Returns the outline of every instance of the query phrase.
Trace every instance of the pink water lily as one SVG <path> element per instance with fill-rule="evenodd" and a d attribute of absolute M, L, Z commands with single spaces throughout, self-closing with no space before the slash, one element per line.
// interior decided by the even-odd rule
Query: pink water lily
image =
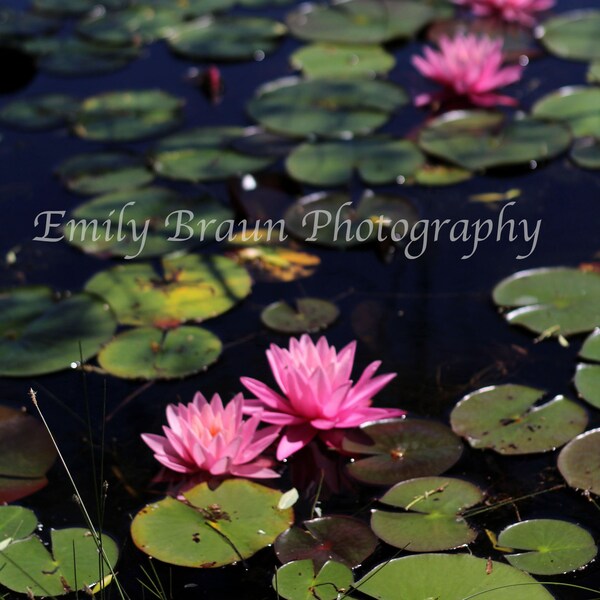
<path fill-rule="evenodd" d="M 413 55 L 412 62 L 416 69 L 424 76 L 443 86 L 443 90 L 434 94 L 422 94 L 416 98 L 415 103 L 419 106 L 436 101 L 444 101 L 452 99 L 463 99 L 475 105 L 486 107 L 497 105 L 516 105 L 516 99 L 494 93 L 495 89 L 514 83 L 521 78 L 523 67 L 519 65 L 503 66 L 502 40 L 494 40 L 486 36 L 459 34 L 453 38 L 442 36 L 439 43 L 440 51 L 436 51 L 429 47 L 424 48 L 424 57 Z"/>
<path fill-rule="evenodd" d="M 298 451 L 318 435 L 327 442 L 339 441 L 341 430 L 358 426 L 364 422 L 403 415 L 403 410 L 371 407 L 372 398 L 396 375 L 392 373 L 374 376 L 381 363 L 377 360 L 368 366 L 355 384 L 350 380 L 357 342 L 353 342 L 338 352 L 322 336 L 315 345 L 307 334 L 298 339 L 291 339 L 288 350 L 272 344 L 267 352 L 268 361 L 280 392 L 274 390 L 258 380 L 246 377 L 241 379 L 242 383 L 257 399 L 245 401 L 244 412 L 251 415 L 260 415 L 263 421 L 285 427 L 277 452 L 277 458 L 281 460 Z"/>
<path fill-rule="evenodd" d="M 257 430 L 260 420 L 260 410 L 247 420 L 243 419 L 244 397 L 239 393 L 224 407 L 219 395 L 215 394 L 210 403 L 198 391 L 190 404 L 169 404 L 166 410 L 168 425 L 163 427 L 165 436 L 150 434 L 142 434 L 142 439 L 153 450 L 155 458 L 163 465 L 173 471 L 188 475 L 204 472 L 214 476 L 229 475 L 251 478 L 271 478 L 279 475 L 269 467 L 272 462 L 258 456 L 278 437 L 280 428 L 272 426 Z"/>
<path fill-rule="evenodd" d="M 554 0 L 454 0 L 454 3 L 468 7 L 476 16 L 485 16 L 496 17 L 510 23 L 518 23 L 527 26 L 535 25 L 538 13 L 552 8 L 555 4 Z"/>

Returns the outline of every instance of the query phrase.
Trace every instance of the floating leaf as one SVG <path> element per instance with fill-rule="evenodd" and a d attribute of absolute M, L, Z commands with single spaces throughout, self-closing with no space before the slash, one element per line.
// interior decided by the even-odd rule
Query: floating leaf
<path fill-rule="evenodd" d="M 397 39 L 406 39 L 414 35 L 436 16 L 436 10 L 425 2 L 398 1 L 390 2 L 379 0 L 350 0 L 329 5 L 323 4 L 306 3 L 287 15 L 287 24 L 292 34 L 302 40 L 333 42 L 333 43 L 370 44 L 386 42 Z"/>
<path fill-rule="evenodd" d="M 600 409 L 600 365 L 594 364 L 581 363 L 578 364 L 574 383 L 581 397 L 595 407 Z M 596 329 L 585 341 L 580 352 L 580 356 L 585 359 L 599 363 L 600 361 L 600 330 Z"/>
<path fill-rule="evenodd" d="M 55 461 L 56 451 L 45 428 L 40 422 L 23 412 L 0 405 L 0 503 L 12 502 L 29 495 L 44 487 L 48 482 L 45 475 Z M 17 529 L 21 537 L 26 537 L 35 527 L 36 521 L 29 530 L 30 519 L 27 514 L 3 511 L 0 529 L 0 540 L 8 537 L 17 538 Z M 22 529 L 18 522 L 19 518 L 23 520 Z"/>
<path fill-rule="evenodd" d="M 202 568 L 211 568 L 233 563 L 248 558 L 274 541 L 277 536 L 293 522 L 293 509 L 279 510 L 277 505 L 281 492 L 244 479 L 230 479 L 223 482 L 213 491 L 205 482 L 184 493 L 185 502 L 171 497 L 148 505 L 139 512 L 134 519 L 131 528 L 132 537 L 137 547 L 145 553 L 166 563 L 182 566 Z"/>
<path fill-rule="evenodd" d="M 186 58 L 197 60 L 222 60 L 249 59 L 264 55 L 273 51 L 277 48 L 278 40 L 286 31 L 286 26 L 274 20 L 260 17 L 236 16 L 225 17 L 204 17 L 195 21 L 181 25 L 175 28 L 167 40 L 171 49 Z"/>
<path fill-rule="evenodd" d="M 257 274 L 261 279 L 269 281 L 292 281 L 313 275 L 320 262 L 320 257 L 304 252 L 300 252 L 279 246 L 254 246 L 250 247 L 243 247 L 227 254 L 239 264 L 247 266 L 252 272 Z M 231 241 L 235 243 L 235 238 Z"/>
<path fill-rule="evenodd" d="M 496 304 L 505 307 L 516 307 L 504 315 L 509 323 L 523 326 L 537 333 L 547 335 L 568 335 L 590 331 L 600 324 L 600 274 L 571 268 L 556 267 L 533 269 L 519 272 L 503 280 L 494 288 L 493 297 Z"/>
<path fill-rule="evenodd" d="M 33 0 L 32 5 L 38 11 L 56 14 L 63 16 L 76 16 L 84 14 L 94 9 L 97 5 L 97 0 Z M 129 0 L 102 0 L 102 6 L 107 10 L 118 10 L 124 8 L 129 4 Z"/>
<path fill-rule="evenodd" d="M 11 541 L 26 538 L 36 530 L 38 522 L 36 515 L 30 510 L 20 506 L 0 506 L 0 542 Z"/>
<path fill-rule="evenodd" d="M 380 485 L 391 485 L 401 481 L 418 477 L 438 475 L 450 469 L 461 457 L 463 450 L 463 443 L 449 428 L 437 422 L 417 419 L 390 419 L 364 425 L 358 430 L 349 432 L 343 440 L 343 449 L 350 454 L 370 455 L 348 464 L 348 471 L 353 477 L 365 483 Z"/>
<path fill-rule="evenodd" d="M 158 8 L 176 8 L 180 11 L 182 18 L 187 19 L 216 12 L 227 10 L 236 4 L 235 0 L 185 0 L 185 2 L 180 2 L 174 3 L 173 0 L 144 0 L 144 4 Z"/>
<path fill-rule="evenodd" d="M 588 69 L 587 75 L 587 79 L 588 83 L 600 83 L 600 56 L 599 59 L 591 63 Z"/>
<path fill-rule="evenodd" d="M 290 154 L 286 162 L 286 169 L 292 177 L 302 182 L 317 186 L 333 186 L 347 183 L 356 170 L 363 181 L 369 184 L 376 185 L 395 182 L 402 182 L 415 174 L 425 161 L 424 157 L 418 148 L 412 141 L 381 136 L 344 141 L 336 141 L 304 143 Z"/>
<path fill-rule="evenodd" d="M 571 158 L 574 163 L 583 168 L 590 169 L 600 169 L 600 141 L 592 138 L 584 138 L 576 141 L 571 151 Z"/>
<path fill-rule="evenodd" d="M 19 11 L 6 7 L 0 7 L 0 40 L 6 41 L 7 40 L 34 37 L 46 34 L 52 33 L 60 27 L 60 22 L 54 19 L 41 15 L 30 12 Z"/>
<path fill-rule="evenodd" d="M 288 600 L 337 600 L 341 594 L 354 582 L 352 571 L 346 566 L 334 561 L 327 561 L 320 570 L 316 570 L 311 560 L 302 560 L 288 563 L 278 569 L 273 579 L 273 587 L 279 596 Z"/>
<path fill-rule="evenodd" d="M 118 557 L 118 549 L 114 541 L 104 533 L 102 537 L 103 554 L 108 560 L 102 565 L 95 539 L 88 530 L 81 528 L 51 530 L 52 555 L 46 548 L 40 539 L 36 536 L 13 542 L 0 553 L 0 584 L 19 593 L 45 597 L 50 596 L 61 596 L 73 591 L 82 590 L 93 585 L 116 564 Z"/>
<path fill-rule="evenodd" d="M 129 91 L 108 92 L 87 98 L 82 104 L 76 118 L 75 133 L 85 139 L 106 142 L 116 142 L 135 141 L 165 133 L 180 125 L 181 100 L 165 92 L 158 90 L 131 90 Z"/>
<path fill-rule="evenodd" d="M 162 276 L 148 263 L 119 265 L 97 274 L 88 281 L 85 288 L 104 298 L 116 313 L 119 323 L 129 325 L 148 325 L 163 328 L 174 327 L 186 321 L 200 322 L 228 311 L 250 293 L 251 281 L 246 270 L 229 259 L 219 256 L 188 255 L 175 258 L 162 258 Z"/>
<path fill-rule="evenodd" d="M 571 440 L 561 451 L 558 458 L 558 468 L 570 487 L 600 495 L 600 427 L 586 432 Z"/>
<path fill-rule="evenodd" d="M 518 550 L 527 551 L 509 555 L 505 557 L 511 565 L 517 568 L 530 573 L 544 575 L 551 575 L 564 573 L 576 570 L 586 565 L 596 556 L 597 548 L 592 537 L 588 531 L 572 523 L 551 519 L 534 519 L 513 524 L 502 531 L 498 537 L 498 544 Z"/>
<path fill-rule="evenodd" d="M 579 87 L 563 87 L 541 98 L 532 108 L 532 114 L 536 117 L 553 121 L 557 121 L 569 126 L 574 136 L 578 137 L 591 136 L 600 137 L 600 88 L 581 86 Z"/>
<path fill-rule="evenodd" d="M 600 50 L 597 41 L 600 36 L 600 10 L 578 10 L 565 13 L 545 21 L 540 29 L 541 41 L 548 51 L 562 58 L 585 61 L 589 60 L 600 59 Z"/>
<path fill-rule="evenodd" d="M 193 129 L 165 138 L 152 148 L 150 159 L 156 172 L 161 176 L 173 179 L 193 182 L 223 180 L 235 175 L 261 170 L 271 164 L 274 159 L 268 156 L 245 154 L 234 148 L 234 142 L 248 134 L 251 130 L 238 127 L 207 127 Z"/>
<path fill-rule="evenodd" d="M 275 542 L 275 552 L 279 560 L 284 564 L 296 560 L 311 559 L 318 570 L 331 560 L 341 563 L 351 568 L 357 566 L 373 553 L 376 547 L 377 539 L 366 524 L 354 518 L 342 516 L 331 516 L 304 521 L 305 530 L 299 527 L 292 527 L 280 535 Z"/>
<path fill-rule="evenodd" d="M 204 241 L 212 241 L 218 233 L 224 235 L 233 227 L 233 212 L 207 193 L 195 198 L 187 198 L 169 188 L 153 187 L 120 191 L 98 197 L 77 207 L 63 228 L 66 240 L 86 252 L 104 256 L 122 256 L 128 259 L 158 256 L 191 248 Z"/>
<path fill-rule="evenodd" d="M 269 305 L 261 312 L 261 321 L 269 328 L 279 332 L 288 334 L 313 333 L 328 327 L 339 317 L 339 310 L 335 304 L 321 299 L 313 298 L 301 298 L 296 301 L 294 306 L 282 301 L 276 302 Z"/>
<path fill-rule="evenodd" d="M 37 130 L 50 129 L 64 126 L 73 116 L 79 105 L 78 101 L 71 96 L 63 94 L 47 94 L 12 101 L 0 110 L 0 121 L 11 126 L 28 130 Z"/>
<path fill-rule="evenodd" d="M 473 542 L 478 533 L 470 527 L 461 515 L 465 509 L 483 501 L 483 493 L 474 485 L 459 479 L 440 477 L 424 477 L 398 483 L 382 496 L 379 501 L 385 505 L 406 510 L 404 513 L 376 509 L 372 512 L 371 528 L 380 539 L 396 547 L 413 552 L 425 552 L 452 549 Z"/>
<path fill-rule="evenodd" d="M 304 46 L 293 53 L 290 58 L 292 67 L 302 71 L 306 77 L 315 78 L 332 78 L 373 77 L 387 73 L 395 66 L 395 57 L 387 52 L 380 46 L 372 44 L 343 44 L 317 43 Z"/>
<path fill-rule="evenodd" d="M 45 287 L 25 287 L 0 292 L 0 374 L 4 376 L 28 376 L 49 373 L 65 369 L 82 359 L 86 360 L 95 355 L 103 344 L 111 338 L 116 327 L 115 317 L 102 301 L 87 293 L 75 294 L 59 301 L 55 300 L 50 289 Z"/>
<path fill-rule="evenodd" d="M 362 593 L 379 600 L 399 600 L 399 589 L 403 598 L 425 600 L 465 600 L 479 595 L 486 600 L 513 600 L 517 598 L 527 598 L 527 600 L 552 600 L 553 596 L 532 577 L 521 571 L 505 564 L 465 554 L 423 554 L 393 559 L 377 566 L 353 586 Z"/>
<path fill-rule="evenodd" d="M 120 334 L 105 346 L 98 356 L 98 362 L 103 369 L 113 375 L 121 378 L 150 380 L 182 378 L 202 371 L 217 360 L 222 350 L 222 343 L 214 334 L 200 327 L 183 326 L 170 331 L 164 331 L 150 327 L 138 327 Z"/>
<path fill-rule="evenodd" d="M 437 165 L 425 164 L 414 172 L 413 176 L 416 183 L 427 186 L 441 186 L 457 184 L 472 178 L 473 174 L 469 171 L 461 168 L 442 165 Z"/>
<path fill-rule="evenodd" d="M 294 236 L 304 241 L 317 243 L 326 246 L 341 248 L 349 247 L 377 240 L 381 229 L 381 237 L 390 235 L 403 236 L 418 221 L 418 212 L 412 202 L 404 198 L 390 195 L 376 195 L 367 190 L 363 195 L 357 206 L 353 207 L 350 197 L 346 194 L 321 192 L 305 196 L 289 207 L 284 216 L 286 227 Z M 397 222 L 401 227 L 394 227 Z"/>
<path fill-rule="evenodd" d="M 545 392 L 526 386 L 508 384 L 483 388 L 466 396 L 456 405 L 451 414 L 451 424 L 454 432 L 466 438 L 473 448 L 489 448 L 501 454 L 512 455 L 526 454 L 550 451 L 566 443 L 584 430 L 588 421 L 587 412 L 576 403 L 562 396 L 558 396 L 544 404 L 538 404 Z"/>

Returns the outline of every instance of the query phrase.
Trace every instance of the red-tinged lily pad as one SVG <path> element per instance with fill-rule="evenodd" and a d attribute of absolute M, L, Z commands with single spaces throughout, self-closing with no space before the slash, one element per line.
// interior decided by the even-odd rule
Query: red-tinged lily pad
<path fill-rule="evenodd" d="M 21 411 L 16 410 L 0 405 L 0 503 L 12 502 L 36 492 L 47 484 L 46 474 L 55 461 L 56 451 L 44 426 L 35 418 Z"/>
<path fill-rule="evenodd" d="M 451 414 L 451 425 L 455 433 L 466 438 L 473 448 L 491 449 L 501 454 L 514 455 L 547 452 L 565 444 L 583 431 L 587 425 L 588 417 L 584 408 L 563 396 L 558 396 L 544 403 L 540 403 L 545 394 L 542 390 L 520 385 L 507 384 L 487 387 L 467 395 L 456 405 Z"/>
<path fill-rule="evenodd" d="M 558 458 L 558 467 L 569 486 L 589 492 L 600 495 L 600 427 L 586 432 L 578 436 L 566 445 L 561 451 Z"/>
<path fill-rule="evenodd" d="M 369 456 L 355 461 L 348 465 L 348 472 L 361 482 L 378 485 L 391 485 L 400 481 L 420 477 L 438 475 L 448 470 L 460 459 L 463 449 L 463 443 L 450 429 L 441 423 L 418 419 L 390 419 L 364 425 L 360 429 L 349 432 L 343 440 L 343 448 L 345 452 Z"/>
<path fill-rule="evenodd" d="M 278 558 L 283 564 L 296 560 L 311 559 L 316 568 L 320 568 L 328 561 L 333 560 L 341 563 L 351 568 L 359 565 L 374 552 L 377 544 L 377 539 L 366 524 L 356 519 L 344 516 L 333 516 L 308 520 L 303 523 L 305 529 L 298 527 L 292 527 L 280 535 L 275 542 L 275 552 Z"/>

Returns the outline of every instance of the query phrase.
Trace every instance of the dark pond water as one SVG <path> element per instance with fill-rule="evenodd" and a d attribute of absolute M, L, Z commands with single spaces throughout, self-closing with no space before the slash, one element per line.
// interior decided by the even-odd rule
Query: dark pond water
<path fill-rule="evenodd" d="M 134 548 L 128 533 L 131 517 L 148 501 L 160 496 L 150 483 L 157 466 L 138 434 L 161 429 L 166 404 L 179 399 L 188 401 L 196 389 L 229 397 L 239 390 L 239 375 L 270 379 L 263 351 L 273 342 L 284 344 L 287 338 L 266 331 L 258 320 L 261 309 L 271 301 L 309 295 L 336 300 L 342 317 L 326 332 L 329 340 L 338 347 L 359 337 L 358 367 L 380 357 L 386 371 L 398 371 L 398 376 L 379 397 L 381 405 L 398 405 L 415 414 L 445 420 L 461 395 L 487 385 L 511 382 L 543 388 L 552 394 L 575 395 L 571 382 L 579 339 L 566 349 L 553 342 L 535 344 L 532 335 L 506 325 L 491 302 L 490 291 L 501 278 L 524 268 L 555 265 L 574 265 L 599 259 L 600 176 L 575 167 L 564 157 L 535 169 L 480 177 L 450 188 L 394 187 L 381 188 L 401 192 L 416 203 L 424 219 L 477 220 L 497 216 L 499 205 L 470 202 L 469 195 L 519 188 L 523 195 L 506 212 L 511 219 L 542 220 L 538 246 L 528 259 L 516 260 L 527 244 L 485 241 L 470 260 L 460 258 L 471 251 L 469 244 L 450 243 L 447 238 L 429 246 L 420 258 L 408 261 L 401 250 L 385 260 L 375 248 L 345 252 L 313 249 L 323 261 L 315 276 L 292 283 L 256 283 L 251 296 L 234 310 L 210 322 L 208 327 L 223 339 L 226 348 L 218 364 L 205 373 L 181 381 L 148 385 L 105 425 L 105 469 L 110 484 L 105 527 L 123 547 L 118 572 L 133 598 L 149 597 L 138 582 L 148 558 Z M 1 286 L 44 283 L 62 290 L 79 290 L 92 274 L 107 267 L 107 262 L 85 255 L 66 245 L 33 243 L 33 220 L 40 210 L 67 210 L 81 201 L 63 189 L 51 172 L 64 158 L 95 147 L 62 131 L 30 134 L 2 128 L 0 146 Z M 161 42 L 144 49 L 143 57 L 115 74 L 90 78 L 64 79 L 39 74 L 23 75 L 27 65 L 6 54 L 2 58 L 3 76 L 23 87 L 17 91 L 3 89 L 2 101 L 48 92 L 66 92 L 82 97 L 110 89 L 159 87 L 187 100 L 186 126 L 249 123 L 243 105 L 258 85 L 290 72 L 286 57 L 301 43 L 287 38 L 278 50 L 262 61 L 221 65 L 226 91 L 222 103 L 214 107 L 184 76 L 193 63 L 175 59 Z M 93 505 L 94 485 L 86 424 L 74 415 L 85 417 L 85 387 L 89 396 L 95 445 L 101 440 L 103 394 L 109 414 L 140 389 L 140 384 L 94 374 L 82 375 L 74 371 L 31 379 L 2 379 L 1 402 L 14 407 L 27 406 L 27 390 L 33 386 L 85 498 Z M 166 587 L 171 582 L 173 599 L 273 599 L 270 582 L 275 564 L 270 548 L 243 564 L 209 572 L 155 565 Z M 516 497 L 560 483 L 555 454 L 507 459 L 493 453 L 469 450 L 449 474 L 470 479 L 491 493 Z M 477 517 L 474 524 L 496 530 L 520 517 L 558 517 L 576 521 L 600 538 L 600 513 L 577 492 L 562 489 Z M 584 83 L 586 65 L 546 57 L 533 61 L 515 93 L 525 109 L 549 90 Z M 49 528 L 83 524 L 65 474 L 57 464 L 49 473 L 50 485 L 19 503 L 32 508 Z M 414 43 L 391 48 L 399 59 L 389 78 L 413 90 L 419 77 L 408 61 L 418 46 Z M 360 494 L 348 491 L 330 500 L 330 511 L 352 513 L 379 492 L 363 488 Z M 417 109 L 404 109 L 384 130 L 404 135 L 422 122 L 424 114 Z M 600 568 L 596 562 L 577 575 L 545 578 L 600 588 Z M 554 588 L 557 599 L 590 598 L 590 593 Z M 366 570 L 394 553 L 384 546 L 363 566 Z M 495 555 L 482 535 L 473 550 L 479 556 Z M 591 1 L 558 0 L 559 10 L 589 6 Z M 208 186 L 223 200 L 228 200 L 226 183 Z M 17 263 L 8 265 L 3 257 L 17 248 Z M 289 7 L 267 11 L 271 16 L 282 17 Z M 600 425 L 597 412 L 590 415 L 590 427 Z M 281 196 L 281 210 L 293 198 Z M 355 181 L 350 190 L 359 194 L 361 187 Z"/>

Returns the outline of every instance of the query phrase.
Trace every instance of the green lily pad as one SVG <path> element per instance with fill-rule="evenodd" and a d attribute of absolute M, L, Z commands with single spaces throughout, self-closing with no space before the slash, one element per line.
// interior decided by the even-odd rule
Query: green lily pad
<path fill-rule="evenodd" d="M 64 228 L 64 235 L 68 242 L 86 252 L 103 256 L 120 256 L 128 259 L 158 256 L 189 249 L 205 241 L 211 241 L 233 225 L 233 212 L 207 193 L 195 198 L 188 198 L 170 189 L 153 186 L 145 188 L 115 192 L 98 197 L 76 208 Z"/>
<path fill-rule="evenodd" d="M 429 122 L 419 134 L 419 145 L 426 152 L 450 163 L 471 171 L 525 164 L 535 161 L 548 160 L 567 150 L 571 142 L 569 131 L 563 125 L 556 123 L 548 123 L 528 117 L 503 123 L 502 114 L 487 111 L 473 110 L 471 111 L 451 111 Z"/>
<path fill-rule="evenodd" d="M 414 181 L 418 184 L 426 186 L 441 186 L 452 185 L 460 183 L 473 178 L 473 173 L 467 170 L 461 168 L 442 165 L 425 164 L 414 173 Z"/>
<path fill-rule="evenodd" d="M 150 327 L 138 327 L 120 334 L 103 348 L 98 357 L 98 362 L 103 369 L 112 375 L 128 379 L 142 379 L 149 380 L 182 378 L 202 371 L 217 360 L 222 350 L 222 343 L 214 334 L 200 327 L 183 326 L 170 331 L 164 331 Z"/>
<path fill-rule="evenodd" d="M 21 411 L 15 410 L 5 406 L 0 406 L 0 502 L 5 503 L 12 502 L 36 492 L 47 484 L 46 473 L 54 463 L 56 456 L 55 448 L 45 428 L 41 422 Z M 0 537 L 16 537 L 1 526 Z M 29 520 L 24 516 L 24 529 L 28 528 Z M 13 521 L 3 520 L 3 524 L 13 523 Z M 22 537 L 26 537 L 31 531 L 24 533 Z"/>
<path fill-rule="evenodd" d="M 158 90 L 132 90 L 129 91 L 108 92 L 87 98 L 81 105 L 76 117 L 74 131 L 78 136 L 92 141 L 117 142 L 136 141 L 166 133 L 180 125 L 182 101 L 168 93 Z"/>
<path fill-rule="evenodd" d="M 596 170 L 600 169 L 600 141 L 592 138 L 584 138 L 576 141 L 571 151 L 571 158 L 574 163 L 583 168 Z"/>
<path fill-rule="evenodd" d="M 44 374 L 66 369 L 83 358 L 84 361 L 95 355 L 103 344 L 111 338 L 116 327 L 115 316 L 101 300 L 87 293 L 74 294 L 60 301 L 55 300 L 50 289 L 45 287 L 25 287 L 0 292 L 0 376 L 21 377 Z"/>
<path fill-rule="evenodd" d="M 377 566 L 353 586 L 362 593 L 379 600 L 438 600 L 465 600 L 481 596 L 482 600 L 513 600 L 517 598 L 527 598 L 527 600 L 552 600 L 553 596 L 531 576 L 506 564 L 472 556 L 467 554 L 420 554 L 391 560 Z"/>
<path fill-rule="evenodd" d="M 7 125 L 28 130 L 39 130 L 56 128 L 64 126 L 71 120 L 78 108 L 79 102 L 71 96 L 63 94 L 46 94 L 17 100 L 5 105 L 0 111 L 0 121 Z"/>
<path fill-rule="evenodd" d="M 498 537 L 498 544 L 504 547 L 508 547 L 523 551 L 515 554 L 510 554 L 505 557 L 511 565 L 517 568 L 534 574 L 545 575 L 561 574 L 579 569 L 593 560 L 597 553 L 597 548 L 592 537 L 588 531 L 572 523 L 551 519 L 534 519 L 513 524 L 502 531 Z"/>
<path fill-rule="evenodd" d="M 183 24 L 175 28 L 167 40 L 170 48 L 175 52 L 187 58 L 197 60 L 227 60 L 250 59 L 264 55 L 274 51 L 277 47 L 281 36 L 286 32 L 286 28 L 283 24 L 271 19 L 259 17 L 237 16 L 211 17 L 207 16 L 192 22 Z"/>
<path fill-rule="evenodd" d="M 288 563 L 277 569 L 272 584 L 278 596 L 287 600 L 338 600 L 339 594 L 348 589 L 354 580 L 352 572 L 346 565 L 332 561 L 326 562 L 320 570 L 316 570 L 311 560 L 301 560 Z"/>
<path fill-rule="evenodd" d="M 226 11 L 236 4 L 236 0 L 187 0 L 175 2 L 172 0 L 144 0 L 144 4 L 150 6 L 157 8 L 176 8 L 181 14 L 182 18 L 187 19 L 222 11 Z"/>
<path fill-rule="evenodd" d="M 314 134 L 334 136 L 369 133 L 386 122 L 393 111 L 406 104 L 408 100 L 406 93 L 399 87 L 388 82 L 373 80 L 301 80 L 292 76 L 262 85 L 256 95 L 247 105 L 248 114 L 266 128 L 279 133 L 305 137 Z"/>
<path fill-rule="evenodd" d="M 207 483 L 203 483 L 184 493 L 185 503 L 170 497 L 146 506 L 134 518 L 130 531 L 136 546 L 145 553 L 166 563 L 182 566 L 201 568 L 211 568 L 233 563 L 248 558 L 263 548 L 273 543 L 276 537 L 293 522 L 294 516 L 291 508 L 281 510 L 277 508 L 281 492 L 244 479 L 228 479 L 212 491 Z"/>
<path fill-rule="evenodd" d="M 600 274 L 593 272 L 586 272 L 572 268 L 557 267 L 533 269 L 519 272 L 503 280 L 494 288 L 493 297 L 498 306 L 514 308 L 504 315 L 509 323 L 523 326 L 537 333 L 547 335 L 568 335 L 587 332 L 600 325 Z"/>
<path fill-rule="evenodd" d="M 591 63 L 589 66 L 586 78 L 588 83 L 593 83 L 597 84 L 600 83 L 600 57 L 599 59 Z"/>
<path fill-rule="evenodd" d="M 372 44 L 347 44 L 315 43 L 303 47 L 295 51 L 290 58 L 290 62 L 293 68 L 301 70 L 306 77 L 315 78 L 335 78 L 372 77 L 388 73 L 395 65 L 395 57 L 380 46 Z"/>
<path fill-rule="evenodd" d="M 568 485 L 574 488 L 600 495 L 600 427 L 586 432 L 571 440 L 561 451 L 558 458 L 558 468 Z"/>
<path fill-rule="evenodd" d="M 237 3 L 238 5 L 243 6 L 247 8 L 262 8 L 272 6 L 283 6 L 291 3 L 294 0 L 238 0 Z"/>
<path fill-rule="evenodd" d="M 574 382 L 578 392 L 581 397 L 595 407 L 600 409 L 600 365 L 594 364 L 582 363 L 578 364 Z M 579 354 L 582 358 L 599 363 L 600 361 L 600 330 L 596 329 L 585 341 Z"/>
<path fill-rule="evenodd" d="M 239 127 L 201 127 L 167 137 L 154 146 L 150 154 L 154 170 L 160 175 L 171 179 L 195 182 L 221 180 L 237 175 L 257 171 L 267 167 L 275 160 L 271 157 L 241 152 L 234 147 L 234 142 L 247 136 L 250 130 Z"/>
<path fill-rule="evenodd" d="M 396 1 L 390 2 L 379 0 L 350 0 L 329 5 L 325 4 L 306 3 L 287 15 L 287 24 L 292 34 L 302 40 L 342 43 L 351 43 L 370 44 L 386 42 L 397 39 L 406 39 L 412 37 L 437 15 L 435 9 L 425 2 Z"/>
<path fill-rule="evenodd" d="M 593 136 L 600 137 L 600 88 L 581 86 L 579 87 L 563 87 L 541 98 L 532 108 L 532 114 L 537 118 L 560 122 L 569 126 L 574 136 L 578 137 Z"/>
<path fill-rule="evenodd" d="M 341 516 L 330 516 L 308 520 L 303 523 L 305 529 L 298 527 L 292 527 L 280 535 L 275 542 L 275 552 L 279 560 L 284 564 L 296 560 L 311 559 L 317 569 L 322 568 L 328 561 L 332 560 L 343 564 L 351 568 L 359 565 L 374 552 L 377 544 L 377 539 L 367 525 L 360 521 L 351 517 Z"/>
<path fill-rule="evenodd" d="M 400 236 L 406 233 L 404 227 L 394 228 L 395 223 L 405 222 L 407 231 L 418 221 L 418 212 L 412 202 L 402 197 L 380 194 L 376 195 L 367 190 L 355 208 L 349 196 L 342 193 L 335 193 L 320 192 L 303 197 L 288 208 L 284 216 L 286 227 L 294 236 L 306 242 L 312 242 L 329 247 L 344 248 L 372 242 L 378 238 L 381 228 L 381 237 L 394 235 Z"/>
<path fill-rule="evenodd" d="M 231 260 L 221 256 L 189 255 L 175 258 L 163 258 L 161 262 L 162 274 L 158 273 L 150 263 L 118 265 L 96 275 L 87 282 L 86 289 L 104 298 L 115 312 L 119 323 L 129 325 L 144 325 L 166 328 L 175 327 L 186 321 L 200 322 L 217 316 L 229 310 L 250 293 L 251 281 L 247 271 Z"/>
<path fill-rule="evenodd" d="M 451 414 L 451 424 L 454 432 L 467 439 L 472 447 L 491 449 L 501 454 L 514 455 L 547 452 L 563 445 L 585 430 L 588 420 L 587 412 L 576 403 L 562 396 L 558 396 L 542 405 L 538 403 L 546 392 L 526 386 L 508 384 L 487 387 L 467 395 L 456 405 Z"/>
<path fill-rule="evenodd" d="M 371 528 L 378 537 L 390 545 L 412 552 L 426 552 L 452 549 L 473 542 L 477 536 L 477 532 L 470 527 L 461 515 L 465 509 L 483 501 L 483 492 L 471 483 L 458 479 L 439 477 L 423 477 L 398 483 L 382 496 L 379 501 L 387 506 L 404 509 L 403 513 L 377 509 L 372 512 Z"/>
<path fill-rule="evenodd" d="M 355 170 L 363 181 L 369 184 L 376 185 L 403 181 L 410 178 L 424 165 L 425 159 L 419 149 L 412 141 L 381 136 L 373 136 L 368 138 L 339 141 L 318 142 L 301 144 L 289 156 L 286 162 L 286 169 L 293 178 L 305 183 L 317 186 L 332 186 L 344 184 L 350 180 Z"/>
<path fill-rule="evenodd" d="M 339 310 L 335 304 L 325 300 L 314 298 L 301 298 L 296 300 L 294 307 L 283 301 L 276 302 L 269 305 L 261 312 L 261 320 L 264 325 L 278 332 L 288 334 L 313 333 L 329 327 L 339 316 Z"/>
<path fill-rule="evenodd" d="M 0 584 L 16 592 L 38 596 L 61 596 L 73 591 L 91 587 L 110 572 L 109 564 L 114 567 L 118 559 L 118 548 L 114 541 L 106 535 L 102 536 L 103 551 L 108 561 L 101 565 L 98 550 L 94 538 L 87 529 L 77 528 L 51 531 L 52 555 L 38 537 L 34 536 L 11 543 L 0 554 Z"/>
<path fill-rule="evenodd" d="M 541 42 L 549 52 L 562 58 L 585 61 L 589 60 L 600 59 L 600 49 L 597 43 L 600 33 L 600 10 L 579 10 L 565 13 L 545 21 L 541 27 Z"/>
<path fill-rule="evenodd" d="M 61 15 L 62 16 L 76 16 L 84 14 L 91 11 L 98 4 L 97 0 L 33 0 L 32 5 L 37 11 Z M 102 6 L 107 10 L 119 10 L 128 6 L 131 0 L 102 0 Z"/>
<path fill-rule="evenodd" d="M 139 156 L 123 152 L 99 152 L 95 153 L 81 154 L 73 156 L 62 163 L 56 170 L 63 184 L 70 190 L 76 193 L 90 195 L 100 194 L 141 187 L 149 183 L 154 179 L 154 175 L 147 167 L 143 158 Z"/>
<path fill-rule="evenodd" d="M 452 467 L 461 457 L 463 450 L 462 441 L 447 427 L 440 423 L 418 419 L 390 419 L 364 425 L 358 430 L 347 433 L 343 441 L 344 452 L 368 456 L 354 461 L 348 465 L 348 471 L 355 478 L 364 483 L 379 485 L 391 485 L 401 481 L 418 477 L 439 475 Z"/>
<path fill-rule="evenodd" d="M 0 7 L 0 40 L 6 41 L 7 40 L 34 37 L 55 32 L 60 26 L 60 22 L 52 18 L 30 12 L 14 10 L 8 7 Z"/>
<path fill-rule="evenodd" d="M 0 542 L 26 538 L 36 530 L 38 522 L 36 515 L 30 510 L 20 506 L 0 506 Z"/>

